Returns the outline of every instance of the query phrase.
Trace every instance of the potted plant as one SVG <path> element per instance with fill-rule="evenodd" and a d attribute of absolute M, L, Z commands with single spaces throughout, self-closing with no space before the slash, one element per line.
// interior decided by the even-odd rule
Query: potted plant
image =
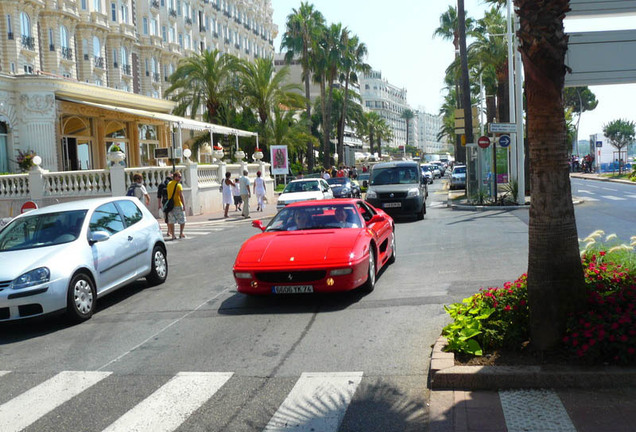
<path fill-rule="evenodd" d="M 221 159 L 223 158 L 224 154 L 224 152 L 223 147 L 217 144 L 218 145 L 214 145 L 214 149 L 212 153 L 213 157 L 220 160 Z"/>
<path fill-rule="evenodd" d="M 30 170 L 34 166 L 33 159 L 36 155 L 36 154 L 33 150 L 29 150 L 25 152 L 18 150 L 18 155 L 16 159 L 17 163 L 22 172 L 26 172 Z"/>
<path fill-rule="evenodd" d="M 256 160 L 260 160 L 264 157 L 263 153 L 261 149 L 257 147 L 254 152 L 253 157 Z"/>
<path fill-rule="evenodd" d="M 243 160 L 241 159 L 245 158 L 245 152 L 241 150 L 237 150 L 234 155 L 237 160 Z"/>
<path fill-rule="evenodd" d="M 116 144 L 115 144 L 110 147 L 107 155 L 107 159 L 114 164 L 114 163 L 118 163 L 124 160 L 125 158 L 125 154 L 122 150 L 120 146 Z"/>

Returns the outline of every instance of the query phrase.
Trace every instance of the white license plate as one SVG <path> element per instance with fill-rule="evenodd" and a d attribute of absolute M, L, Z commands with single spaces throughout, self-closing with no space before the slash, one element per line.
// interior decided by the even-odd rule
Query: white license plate
<path fill-rule="evenodd" d="M 313 293 L 313 285 L 299 285 L 297 286 L 273 286 L 272 292 L 276 294 L 296 294 Z"/>
<path fill-rule="evenodd" d="M 387 202 L 389 203 L 384 203 L 383 206 L 384 208 L 388 208 L 401 207 L 401 202 Z"/>

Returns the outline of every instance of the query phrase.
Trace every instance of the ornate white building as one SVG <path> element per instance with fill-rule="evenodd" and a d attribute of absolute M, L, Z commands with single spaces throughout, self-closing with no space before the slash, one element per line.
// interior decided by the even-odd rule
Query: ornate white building
<path fill-rule="evenodd" d="M 419 107 L 418 110 L 414 111 L 415 116 L 412 121 L 414 136 L 414 145 L 424 154 L 434 154 L 449 151 L 449 147 L 445 137 L 440 141 L 437 137 L 438 133 L 443 129 L 443 116 L 426 113 L 423 107 Z"/>
<path fill-rule="evenodd" d="M 172 109 L 173 103 L 161 99 L 169 85 L 168 78 L 184 56 L 215 49 L 249 59 L 274 56 L 273 40 L 277 33 L 270 0 L 1 0 L 0 5 L 0 173 L 16 171 L 15 157 L 18 151 L 35 150 L 43 159 L 43 167 L 51 169 L 83 169 L 104 167 L 106 146 L 118 141 L 129 151 L 131 163 L 153 165 L 152 148 L 168 146 L 171 121 L 167 115 Z"/>

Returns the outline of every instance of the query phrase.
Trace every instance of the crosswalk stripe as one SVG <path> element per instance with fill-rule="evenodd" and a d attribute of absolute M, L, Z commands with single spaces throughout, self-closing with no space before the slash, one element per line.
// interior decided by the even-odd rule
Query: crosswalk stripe
<path fill-rule="evenodd" d="M 296 432 L 323 431 L 324 432 L 337 431 L 343 419 L 347 408 L 362 378 L 363 372 L 341 372 L 339 373 L 303 373 L 283 403 L 268 423 L 264 431 L 272 432 L 292 430 Z"/>
<path fill-rule="evenodd" d="M 198 408 L 211 397 L 229 380 L 233 373 L 180 372 L 164 385 L 105 429 L 104 432 L 116 432 L 121 431 L 126 432 L 143 431 L 164 432 L 173 431 L 178 427 Z"/>
<path fill-rule="evenodd" d="M 0 406 L 0 430 L 4 432 L 20 431 L 57 407 L 108 376 L 112 372 L 70 371 L 64 371 L 41 384 L 29 390 Z"/>

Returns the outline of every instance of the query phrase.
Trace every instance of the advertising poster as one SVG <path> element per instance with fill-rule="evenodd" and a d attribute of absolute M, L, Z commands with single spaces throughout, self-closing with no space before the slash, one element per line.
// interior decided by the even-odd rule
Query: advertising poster
<path fill-rule="evenodd" d="M 287 146 L 283 145 L 275 146 L 270 146 L 272 169 L 272 174 L 277 175 L 285 175 L 289 174 L 288 150 Z"/>

